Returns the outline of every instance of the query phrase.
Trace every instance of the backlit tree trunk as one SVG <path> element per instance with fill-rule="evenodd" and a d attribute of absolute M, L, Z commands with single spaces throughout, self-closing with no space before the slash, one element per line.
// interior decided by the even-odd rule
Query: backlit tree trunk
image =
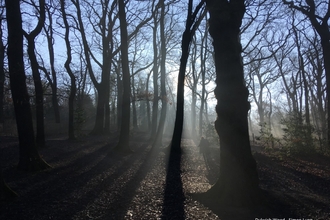
<path fill-rule="evenodd" d="M 248 113 L 250 106 L 248 99 L 249 92 L 244 82 L 244 78 L 242 60 L 241 54 L 242 50 L 239 39 L 240 33 L 240 28 L 245 10 L 244 0 L 206 0 L 207 8 L 210 14 L 209 25 L 209 32 L 213 39 L 213 45 L 215 54 L 216 76 L 216 84 L 215 95 L 217 99 L 216 111 L 218 116 L 215 123 L 215 127 L 220 139 L 220 176 L 216 183 L 208 192 L 217 199 L 220 203 L 230 205 L 249 205 L 257 198 L 256 195 L 259 191 L 256 164 L 251 152 L 248 129 Z"/>
<path fill-rule="evenodd" d="M 22 170 L 38 170 L 50 167 L 40 157 L 36 147 L 32 119 L 29 96 L 27 91 L 26 80 L 23 58 L 23 38 L 22 21 L 19 0 L 6 0 L 6 12 L 8 36 L 8 49 L 7 51 L 9 68 L 11 89 L 15 112 L 19 141 L 19 159 L 18 168 Z"/>
<path fill-rule="evenodd" d="M 68 103 L 69 109 L 68 133 L 68 135 L 70 140 L 74 140 L 75 139 L 74 130 L 74 103 L 76 95 L 77 88 L 76 87 L 76 79 L 70 67 L 70 66 L 72 59 L 71 50 L 71 46 L 69 38 L 69 32 L 70 34 L 69 25 L 67 20 L 67 16 L 65 10 L 65 4 L 64 0 L 61 0 L 61 11 L 65 28 L 65 39 L 67 54 L 67 58 L 64 65 L 69 75 L 71 84 L 70 87 L 70 91 Z"/>
<path fill-rule="evenodd" d="M 4 59 L 5 47 L 3 43 L 2 36 L 3 38 L 2 24 L 2 20 L 0 20 L 0 124 L 4 123 L 4 84 L 5 78 L 4 63 Z"/>
<path fill-rule="evenodd" d="M 45 145 L 44 119 L 44 111 L 43 107 L 44 104 L 43 87 L 39 70 L 39 65 L 36 57 L 35 50 L 35 40 L 38 34 L 40 33 L 45 22 L 45 0 L 39 0 L 40 10 L 40 17 L 37 25 L 33 31 L 28 34 L 24 31 L 24 35 L 27 40 L 28 44 L 28 54 L 30 61 L 32 72 L 34 83 L 35 90 L 36 118 L 37 129 L 36 138 L 36 143 L 38 147 L 44 147 Z"/>
<path fill-rule="evenodd" d="M 167 96 L 165 84 L 165 80 L 166 76 L 165 77 L 166 71 L 165 63 L 166 59 L 166 52 L 165 43 L 166 45 L 165 38 L 165 5 L 164 0 L 162 0 L 161 2 L 160 0 L 161 8 L 160 22 L 160 26 L 161 52 L 161 81 L 160 85 L 161 89 L 161 95 L 160 93 L 162 104 L 161 113 L 158 127 L 156 135 L 156 139 L 154 144 L 161 144 L 162 142 L 162 138 L 165 124 L 167 105 Z"/>
<path fill-rule="evenodd" d="M 120 29 L 121 37 L 121 59 L 122 63 L 123 81 L 123 91 L 122 108 L 121 127 L 119 141 L 117 148 L 122 151 L 130 151 L 129 147 L 130 125 L 130 98 L 131 94 L 130 79 L 129 67 L 128 58 L 128 43 L 127 24 L 126 19 L 125 4 L 124 0 L 119 0 L 118 4 L 119 8 Z"/>

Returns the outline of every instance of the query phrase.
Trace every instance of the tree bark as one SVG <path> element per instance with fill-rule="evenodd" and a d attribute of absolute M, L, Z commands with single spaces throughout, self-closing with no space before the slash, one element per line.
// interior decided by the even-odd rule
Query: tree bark
<path fill-rule="evenodd" d="M 124 0 L 119 0 L 118 4 L 119 8 L 119 12 L 121 40 L 121 59 L 122 63 L 123 81 L 123 93 L 122 108 L 121 127 L 119 141 L 117 148 L 118 150 L 128 152 L 130 151 L 129 145 L 130 131 L 130 98 L 131 92 L 130 81 L 130 77 L 128 57 L 128 42 L 127 25 L 125 8 L 125 4 Z"/>
<path fill-rule="evenodd" d="M 157 40 L 157 23 L 158 25 L 157 16 L 158 12 L 155 12 L 154 17 L 153 37 L 153 71 L 152 69 L 153 75 L 153 97 L 152 116 L 152 121 L 151 134 L 150 139 L 153 141 L 156 135 L 158 124 L 158 104 L 159 98 L 158 89 L 159 91 L 158 84 L 158 59 Z"/>
<path fill-rule="evenodd" d="M 167 96 L 165 83 L 166 73 L 165 60 L 166 62 L 166 50 L 165 43 L 166 45 L 165 38 L 165 5 L 164 0 L 162 0 L 159 2 L 161 5 L 160 25 L 161 51 L 161 86 L 160 84 L 161 90 L 161 95 L 160 93 L 162 104 L 161 113 L 159 121 L 159 123 L 154 144 L 155 145 L 161 144 L 162 142 L 163 135 L 165 123 L 167 107 Z"/>
<path fill-rule="evenodd" d="M 181 145 L 181 141 L 183 128 L 184 116 L 184 87 L 185 73 L 187 62 L 189 55 L 189 49 L 190 43 L 198 25 L 205 14 L 200 16 L 199 21 L 195 21 L 197 14 L 201 8 L 204 3 L 202 0 L 192 13 L 193 1 L 189 0 L 188 7 L 188 11 L 186 25 L 185 30 L 182 37 L 182 53 L 180 61 L 180 67 L 178 76 L 177 99 L 177 105 L 175 122 L 171 146 L 171 150 L 180 151 Z"/>
<path fill-rule="evenodd" d="M 19 159 L 18 168 L 22 170 L 40 170 L 50 167 L 47 163 L 41 159 L 36 147 L 32 120 L 32 116 L 27 88 L 25 81 L 26 81 L 23 58 L 23 38 L 22 21 L 19 0 L 6 0 L 6 12 L 8 36 L 8 49 L 7 51 L 9 67 L 11 89 L 15 112 L 16 117 L 16 121 L 19 139 Z"/>
<path fill-rule="evenodd" d="M 24 35 L 27 40 L 28 44 L 28 53 L 30 61 L 32 72 L 34 83 L 35 90 L 36 110 L 36 125 L 37 123 L 36 143 L 38 147 L 45 147 L 45 139 L 44 124 L 43 93 L 43 87 L 39 70 L 39 65 L 36 57 L 35 50 L 35 39 L 39 33 L 40 33 L 45 22 L 45 0 L 39 0 L 40 8 L 40 17 L 37 25 L 33 31 L 29 35 L 24 31 Z"/>
<path fill-rule="evenodd" d="M 3 43 L 2 36 L 3 38 L 2 24 L 2 20 L 0 20 L 0 124 L 4 123 L 4 86 L 5 78 L 4 63 L 5 47 Z"/>
<path fill-rule="evenodd" d="M 215 95 L 217 99 L 216 111 L 218 116 L 215 123 L 215 127 L 220 139 L 220 173 L 219 178 L 215 184 L 208 192 L 211 196 L 215 196 L 221 204 L 237 206 L 249 205 L 256 201 L 259 190 L 256 163 L 251 153 L 248 129 L 248 113 L 250 106 L 248 99 L 249 92 L 244 82 L 244 77 L 241 53 L 242 49 L 239 39 L 240 33 L 240 28 L 245 10 L 244 0 L 229 1 L 225 0 L 218 1 L 214 0 L 206 0 L 207 8 L 210 14 L 209 25 L 209 32 L 214 40 L 213 45 L 215 54 L 216 74 L 216 84 Z"/>
<path fill-rule="evenodd" d="M 69 36 L 70 31 L 69 29 L 69 25 L 67 20 L 67 16 L 65 10 L 65 4 L 64 0 L 60 0 L 61 6 L 61 11 L 65 28 L 65 40 L 67 52 L 67 57 L 66 61 L 64 65 L 69 75 L 71 84 L 70 87 L 70 93 L 68 102 L 69 108 L 68 132 L 69 140 L 73 140 L 75 139 L 74 128 L 74 103 L 76 95 L 77 88 L 76 87 L 76 80 L 74 75 L 70 67 L 71 59 L 72 61 L 71 50 L 71 46 Z"/>
<path fill-rule="evenodd" d="M 50 7 L 52 6 L 47 6 L 46 8 L 49 21 L 48 31 L 44 25 L 44 28 L 46 35 L 48 47 L 51 71 L 51 79 L 50 76 L 47 77 L 51 87 L 52 91 L 52 104 L 54 112 L 55 121 L 56 123 L 60 123 L 60 112 L 58 103 L 57 92 L 57 74 L 55 68 L 54 44 L 53 29 L 53 23 L 52 14 L 50 11 Z"/>

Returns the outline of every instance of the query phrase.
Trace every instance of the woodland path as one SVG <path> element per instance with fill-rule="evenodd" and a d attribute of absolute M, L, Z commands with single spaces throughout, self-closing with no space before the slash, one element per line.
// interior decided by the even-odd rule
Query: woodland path
<path fill-rule="evenodd" d="M 135 153 L 124 155 L 112 150 L 118 140 L 114 137 L 86 137 L 74 142 L 59 139 L 47 140 L 48 147 L 39 151 L 42 156 L 53 168 L 44 171 L 32 173 L 21 172 L 16 169 L 18 151 L 17 140 L 13 138 L 0 137 L 0 158 L 2 162 L 4 177 L 9 186 L 17 192 L 20 196 L 12 201 L 4 203 L 0 201 L 0 219 L 43 219 L 190 219 L 221 219 L 226 220 L 264 218 L 295 217 L 321 219 L 330 219 L 329 203 L 330 199 L 329 187 L 330 173 L 329 160 L 324 159 L 321 165 L 304 161 L 285 161 L 261 152 L 255 153 L 258 164 L 261 185 L 263 189 L 271 190 L 278 201 L 271 209 L 257 210 L 227 209 L 219 208 L 196 199 L 193 195 L 207 191 L 217 178 L 218 162 L 218 149 L 214 148 L 207 167 L 195 144 L 191 139 L 184 139 L 182 145 L 181 170 L 170 169 L 173 165 L 168 166 L 169 154 L 165 146 L 152 148 L 149 144 L 145 135 L 138 134 L 131 140 L 130 144 Z M 299 169 L 294 170 L 296 164 Z"/>

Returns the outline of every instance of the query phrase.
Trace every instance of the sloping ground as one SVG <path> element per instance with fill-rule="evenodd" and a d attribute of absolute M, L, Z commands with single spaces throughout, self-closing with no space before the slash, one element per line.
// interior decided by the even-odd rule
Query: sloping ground
<path fill-rule="evenodd" d="M 262 151 L 254 154 L 258 164 L 259 176 L 261 187 L 266 190 L 271 192 L 276 198 L 289 206 L 291 212 L 296 214 L 297 218 L 306 219 L 330 219 L 330 158 L 322 155 L 311 155 L 302 157 L 286 157 L 282 155 L 274 153 L 269 153 L 265 151 Z"/>
<path fill-rule="evenodd" d="M 141 133 L 132 138 L 130 145 L 134 153 L 126 155 L 113 151 L 117 139 L 113 137 L 87 137 L 75 142 L 71 142 L 59 139 L 47 141 L 48 148 L 40 150 L 40 154 L 53 168 L 41 172 L 31 173 L 20 172 L 14 167 L 17 163 L 18 151 L 16 139 L 0 137 L 0 155 L 5 179 L 9 186 L 21 196 L 12 201 L 4 203 L 0 201 L 0 219 L 147 219 L 221 219 L 249 219 L 238 211 L 218 209 L 208 206 L 194 199 L 192 194 L 206 192 L 217 178 L 218 162 L 218 149 L 213 148 L 212 154 L 206 157 L 207 165 L 193 141 L 187 139 L 183 140 L 183 150 L 181 164 L 181 171 L 175 167 L 179 165 L 176 158 L 170 160 L 166 145 L 154 149 L 148 144 L 147 137 Z M 283 200 L 281 204 L 286 204 L 293 213 L 302 218 L 330 219 L 329 203 L 330 199 L 329 192 L 329 160 L 310 162 L 306 160 L 281 160 L 262 151 L 254 154 L 258 162 L 261 187 L 270 191 L 275 198 Z M 266 218 L 281 217 L 277 216 L 254 216 Z M 276 207 L 280 212 L 282 207 Z"/>

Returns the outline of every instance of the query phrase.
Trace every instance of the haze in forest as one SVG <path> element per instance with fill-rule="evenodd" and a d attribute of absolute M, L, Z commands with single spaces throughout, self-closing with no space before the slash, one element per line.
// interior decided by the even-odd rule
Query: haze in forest
<path fill-rule="evenodd" d="M 154 148 L 168 147 L 168 175 L 173 173 L 180 186 L 181 139 L 190 140 L 199 147 L 204 139 L 207 145 L 219 151 L 219 178 L 206 193 L 209 198 L 215 198 L 222 204 L 243 206 L 261 201 L 263 196 L 259 185 L 258 168 L 251 149 L 257 146 L 290 156 L 316 154 L 325 155 L 329 153 L 330 121 L 328 104 L 330 100 L 330 68 L 329 59 L 330 43 L 329 24 L 330 10 L 329 1 L 286 1 L 272 2 L 255 0 L 247 1 L 242 0 L 174 1 L 75 0 L 67 1 L 30 0 L 13 2 L 1 0 L 0 17 L 0 134 L 4 136 L 17 136 L 19 140 L 19 157 L 18 168 L 26 171 L 47 169 L 51 166 L 40 157 L 38 150 L 47 147 L 46 140 L 50 138 L 66 138 L 72 142 L 88 136 L 109 136 L 117 138 L 114 150 L 124 155 L 134 154 L 130 140 L 142 134 L 148 136 L 148 142 Z"/>

